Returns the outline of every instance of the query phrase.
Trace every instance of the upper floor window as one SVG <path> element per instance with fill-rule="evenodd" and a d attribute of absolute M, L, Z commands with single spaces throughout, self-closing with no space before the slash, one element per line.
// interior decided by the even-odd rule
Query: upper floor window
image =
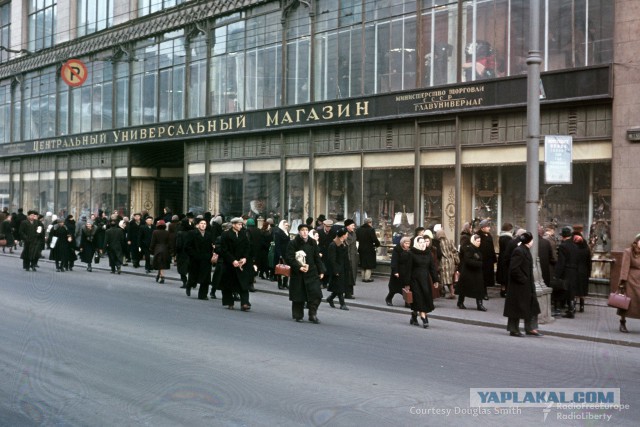
<path fill-rule="evenodd" d="M 113 23 L 113 8 L 114 0 L 77 0 L 78 36 L 82 36 L 96 32 L 110 27 Z"/>
<path fill-rule="evenodd" d="M 35 51 L 51 47 L 55 44 L 56 24 L 56 18 L 57 0 L 30 0 L 28 12 L 29 44 L 29 51 Z"/>
<path fill-rule="evenodd" d="M 138 15 L 141 16 L 147 15 L 153 13 L 184 3 L 187 0 L 138 0 Z"/>
<path fill-rule="evenodd" d="M 7 48 L 11 48 L 10 41 L 10 16 L 11 2 L 0 5 L 0 46 Z M 8 61 L 8 52 L 5 50 L 0 50 L 0 62 Z"/>

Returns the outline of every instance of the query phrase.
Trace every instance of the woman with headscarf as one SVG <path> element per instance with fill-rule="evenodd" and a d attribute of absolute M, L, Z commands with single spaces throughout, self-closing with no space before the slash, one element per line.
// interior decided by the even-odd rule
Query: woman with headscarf
<path fill-rule="evenodd" d="M 170 268 L 171 260 L 170 254 L 171 252 L 171 247 L 169 231 L 167 229 L 165 221 L 161 219 L 156 224 L 156 228 L 152 234 L 150 247 L 150 251 L 153 255 L 153 268 L 158 271 L 155 282 L 164 283 L 164 270 Z"/>
<path fill-rule="evenodd" d="M 617 313 L 620 317 L 620 324 L 619 328 L 620 332 L 627 333 L 629 332 L 626 326 L 626 317 L 640 319 L 640 234 L 638 234 L 629 248 L 625 249 L 622 260 L 620 275 L 619 291 L 631 298 L 630 304 L 628 310 L 623 310 L 619 309 Z"/>
<path fill-rule="evenodd" d="M 9 215 L 7 215 L 4 220 L 0 224 L 0 235 L 4 235 L 4 239 L 6 240 L 5 246 L 2 247 L 4 253 L 7 246 L 12 254 L 15 243 L 13 235 L 13 231 L 11 223 L 13 218 Z"/>
<path fill-rule="evenodd" d="M 533 244 L 533 237 L 530 232 L 526 232 L 518 237 L 519 242 L 512 254 L 509 263 L 509 277 L 508 292 L 506 297 L 503 315 L 508 318 L 507 330 L 509 331 L 510 336 L 519 337 L 523 336 L 519 328 L 519 320 L 524 318 L 525 334 L 535 336 L 540 336 L 544 335 L 537 331 L 538 324 L 537 319 L 540 309 L 536 293 L 533 272 L 533 259 L 529 249 Z"/>
<path fill-rule="evenodd" d="M 411 254 L 410 250 L 411 246 L 411 237 L 402 237 L 399 243 L 393 249 L 390 263 L 391 273 L 388 285 L 389 292 L 385 299 L 386 304 L 389 306 L 393 306 L 392 300 L 394 295 L 398 294 L 402 295 L 402 289 L 405 287 L 410 285 L 411 277 Z"/>
<path fill-rule="evenodd" d="M 290 241 L 289 232 L 289 223 L 285 220 L 280 220 L 278 227 L 273 229 L 273 240 L 275 244 L 274 261 L 277 264 L 284 261 L 284 257 L 287 252 L 287 248 Z M 279 275 L 277 277 L 278 289 L 288 289 L 288 282 L 289 278 L 285 276 Z"/>
<path fill-rule="evenodd" d="M 329 283 L 328 289 L 331 294 L 326 300 L 332 308 L 335 308 L 334 299 L 337 295 L 340 305 L 340 309 L 345 310 L 349 310 L 345 303 L 345 293 L 351 288 L 352 274 L 351 266 L 349 260 L 348 248 L 345 242 L 348 236 L 348 232 L 346 228 L 341 228 L 337 230 L 335 239 L 329 245 L 327 252 L 327 261 L 330 266 L 331 276 Z"/>
<path fill-rule="evenodd" d="M 94 258 L 94 254 L 96 250 L 95 243 L 94 245 L 95 231 L 93 221 L 89 219 L 86 221 L 85 225 L 81 231 L 80 236 L 80 245 L 79 249 L 80 253 L 80 260 L 88 265 L 87 266 L 86 270 L 91 273 L 92 269 L 92 263 Z"/>
<path fill-rule="evenodd" d="M 419 313 L 424 329 L 429 328 L 427 313 L 434 310 L 432 291 L 432 284 L 437 289 L 439 285 L 439 281 L 431 249 L 431 239 L 427 236 L 418 236 L 413 239 L 412 246 L 410 250 L 411 256 L 411 277 L 410 288 L 413 294 L 413 302 L 411 305 L 412 312 L 410 322 L 411 325 L 418 325 L 417 317 Z"/>
<path fill-rule="evenodd" d="M 455 299 L 455 293 L 453 279 L 454 274 L 458 267 L 459 262 L 460 262 L 458 253 L 452 241 L 448 239 L 444 230 L 440 229 L 435 233 L 440 245 L 440 249 L 442 256 L 440 262 L 440 273 L 441 283 L 443 286 L 443 293 L 445 287 L 449 287 L 449 299 Z"/>
<path fill-rule="evenodd" d="M 480 251 L 480 236 L 476 234 L 471 236 L 470 243 L 462 249 L 461 258 L 460 278 L 458 284 L 458 298 L 457 307 L 460 309 L 466 309 L 464 302 L 466 297 L 475 298 L 478 311 L 487 311 L 483 304 L 483 298 L 485 294 L 482 265 L 482 255 Z"/>

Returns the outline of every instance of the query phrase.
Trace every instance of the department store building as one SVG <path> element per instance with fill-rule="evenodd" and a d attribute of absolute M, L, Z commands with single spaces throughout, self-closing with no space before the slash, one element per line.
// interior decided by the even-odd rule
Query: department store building
<path fill-rule="evenodd" d="M 294 226 L 307 217 L 352 218 L 358 223 L 370 216 L 384 244 L 416 227 L 441 224 L 450 238 L 457 238 L 462 223 L 488 218 L 498 225 L 506 221 L 522 227 L 525 223 L 526 137 L 526 58 L 528 54 L 529 4 L 527 0 L 50 0 L 0 1 L 0 205 L 79 216 L 100 210 L 128 215 L 145 208 L 157 217 L 165 206 L 176 212 L 221 212 L 229 217 L 243 214 L 287 220 Z M 541 0 L 541 134 L 572 136 L 570 184 L 546 183 L 543 139 L 540 146 L 540 224 L 584 225 L 598 253 L 621 252 L 640 230 L 636 218 L 640 202 L 640 178 L 634 129 L 640 127 L 638 94 L 639 85 L 637 54 L 640 50 L 640 2 L 629 0 Z M 77 59 L 86 66 L 86 82 L 72 87 L 62 79 L 68 60 Z"/>

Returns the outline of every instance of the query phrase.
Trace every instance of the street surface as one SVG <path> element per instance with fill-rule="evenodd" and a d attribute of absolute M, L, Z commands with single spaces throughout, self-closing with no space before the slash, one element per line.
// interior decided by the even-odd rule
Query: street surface
<path fill-rule="evenodd" d="M 0 426 L 56 425 L 61 426 L 371 426 L 473 426 L 596 425 L 635 426 L 640 418 L 639 348 L 549 336 L 513 338 L 500 329 L 432 319 L 430 330 L 408 325 L 409 315 L 351 306 L 350 312 L 334 309 L 323 303 L 319 311 L 320 325 L 293 322 L 287 297 L 263 292 L 251 293 L 253 308 L 249 313 L 224 309 L 219 300 L 202 301 L 187 297 L 176 280 L 159 285 L 149 276 L 129 274 L 113 275 L 97 267 L 89 274 L 80 265 L 72 272 L 56 273 L 53 265 L 43 260 L 37 273 L 23 271 L 20 258 L 0 255 L 0 377 Z M 552 410 L 545 415 L 543 408 L 469 409 L 470 388 L 619 388 L 624 410 Z M 598 420 L 584 418 L 587 414 L 612 417 Z"/>

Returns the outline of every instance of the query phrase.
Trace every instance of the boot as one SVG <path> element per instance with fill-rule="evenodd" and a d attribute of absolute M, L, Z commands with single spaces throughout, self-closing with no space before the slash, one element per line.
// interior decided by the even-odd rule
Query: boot
<path fill-rule="evenodd" d="M 419 326 L 417 319 L 417 314 L 415 311 L 411 313 L 410 324 L 410 325 L 414 325 Z"/>
<path fill-rule="evenodd" d="M 483 301 L 480 299 L 476 299 L 477 306 L 477 310 L 480 311 L 486 312 L 487 310 L 483 305 Z"/>
<path fill-rule="evenodd" d="M 584 312 L 584 298 L 580 298 L 579 301 L 579 312 L 582 313 Z"/>
<path fill-rule="evenodd" d="M 626 327 L 626 320 L 622 320 L 621 318 L 620 322 L 620 326 L 619 328 L 620 332 L 624 333 L 628 333 L 629 332 Z"/>
<path fill-rule="evenodd" d="M 461 295 L 459 295 L 458 298 L 457 307 L 460 309 L 466 309 L 466 306 L 464 304 L 464 297 Z"/>
<path fill-rule="evenodd" d="M 333 300 L 335 297 L 335 293 L 332 293 L 326 300 L 327 303 L 333 308 L 335 308 L 335 304 L 334 304 Z"/>
<path fill-rule="evenodd" d="M 571 301 L 568 303 L 568 307 L 566 313 L 561 317 L 571 319 L 575 318 L 575 314 L 574 316 L 575 310 L 575 302 L 573 301 Z"/>
<path fill-rule="evenodd" d="M 428 318 L 425 316 L 426 317 L 421 317 L 422 322 L 424 330 L 425 328 L 426 330 L 429 326 Z"/>

